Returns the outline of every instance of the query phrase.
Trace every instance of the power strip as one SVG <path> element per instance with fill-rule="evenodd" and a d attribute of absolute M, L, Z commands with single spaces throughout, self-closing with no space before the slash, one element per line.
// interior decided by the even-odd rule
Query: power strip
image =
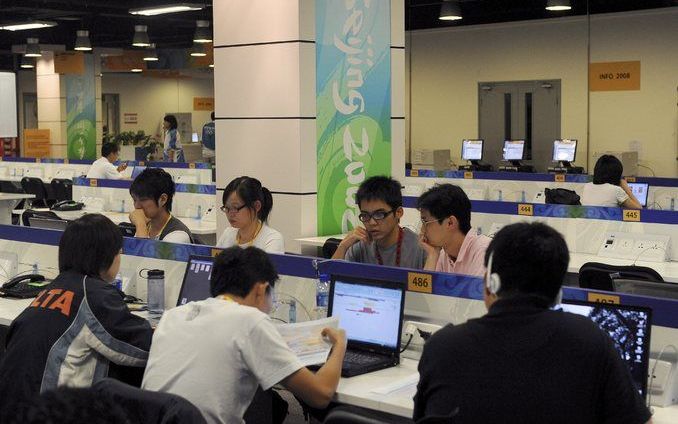
<path fill-rule="evenodd" d="M 410 334 L 412 337 L 408 349 L 421 350 L 427 338 L 442 328 L 442 326 L 434 324 L 412 321 L 405 321 L 403 326 L 404 330 L 404 334 L 402 338 L 402 343 L 406 344 L 410 337 Z M 425 338 L 421 336 L 425 336 Z"/>
<path fill-rule="evenodd" d="M 658 235 L 616 232 L 611 232 L 606 234 L 600 247 L 597 256 L 621 259 L 627 259 L 633 262 L 639 261 L 652 262 L 666 262 L 670 256 L 670 237 L 667 235 Z"/>

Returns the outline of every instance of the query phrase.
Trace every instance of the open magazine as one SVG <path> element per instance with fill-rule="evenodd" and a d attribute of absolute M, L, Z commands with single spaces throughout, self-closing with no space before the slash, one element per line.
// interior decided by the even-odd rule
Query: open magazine
<path fill-rule="evenodd" d="M 279 332 L 287 344 L 305 366 L 320 364 L 326 362 L 332 346 L 329 342 L 324 339 L 321 333 L 324 328 L 337 328 L 339 322 L 338 317 L 331 317 L 323 319 L 290 324 L 283 324 L 276 326 Z"/>

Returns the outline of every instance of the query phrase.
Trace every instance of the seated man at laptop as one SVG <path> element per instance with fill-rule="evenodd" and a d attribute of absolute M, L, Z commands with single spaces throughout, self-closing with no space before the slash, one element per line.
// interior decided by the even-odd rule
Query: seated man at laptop
<path fill-rule="evenodd" d="M 210 283 L 212 298 L 187 304 L 165 312 L 154 334 L 152 347 L 142 386 L 145 389 L 173 393 L 186 398 L 200 409 L 208 423 L 243 423 L 243 415 L 254 395 L 258 385 L 266 390 L 279 383 L 311 406 L 325 408 L 334 394 L 338 384 L 346 346 L 344 331 L 327 328 L 322 332 L 334 346 L 327 361 L 315 374 L 304 367 L 282 339 L 268 315 L 272 305 L 272 292 L 278 276 L 267 254 L 258 248 L 231 247 L 226 249 L 215 258 Z"/>
<path fill-rule="evenodd" d="M 360 186 L 356 194 L 356 202 L 360 210 L 359 218 L 365 227 L 357 227 L 344 238 L 333 255 L 331 259 L 345 259 L 349 261 L 419 269 L 423 268 L 426 258 L 426 253 L 419 244 L 418 237 L 414 232 L 399 225 L 400 219 L 403 215 L 401 187 L 399 182 L 389 177 L 381 176 L 374 176 L 364 181 Z"/>
<path fill-rule="evenodd" d="M 465 192 L 458 186 L 450 184 L 441 184 L 433 187 L 419 197 L 417 204 L 422 219 L 421 244 L 427 253 L 426 270 L 481 276 L 486 272 L 483 263 L 486 249 L 490 242 L 490 238 L 471 231 L 471 203 Z"/>
<path fill-rule="evenodd" d="M 127 168 L 127 164 L 123 163 L 116 167 L 114 164 L 119 159 L 120 153 L 120 148 L 118 144 L 113 142 L 107 142 L 102 145 L 101 150 L 101 157 L 94 162 L 87 173 L 86 178 L 99 179 L 121 179 L 122 177 L 121 173 Z"/>
<path fill-rule="evenodd" d="M 560 234 L 547 225 L 539 223 L 518 223 L 503 227 L 490 243 L 485 259 L 487 273 L 484 290 L 484 301 L 489 310 L 486 315 L 458 326 L 447 326 L 433 335 L 426 343 L 419 365 L 420 378 L 414 405 L 414 418 L 451 415 L 458 409 L 453 423 L 619 423 L 640 424 L 648 421 L 651 415 L 633 382 L 631 375 L 609 336 L 587 317 L 550 310 L 551 306 L 557 302 L 569 260 L 567 245 Z"/>

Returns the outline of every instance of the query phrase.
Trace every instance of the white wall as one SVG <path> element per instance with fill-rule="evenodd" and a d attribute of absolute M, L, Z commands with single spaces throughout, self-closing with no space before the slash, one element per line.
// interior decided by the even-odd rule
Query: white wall
<path fill-rule="evenodd" d="M 408 67 L 407 83 L 411 83 L 411 98 L 407 99 L 411 112 L 408 117 L 408 131 L 412 149 L 451 149 L 454 160 L 459 161 L 461 139 L 478 136 L 478 82 L 558 79 L 562 80 L 561 136 L 580 139 L 580 152 L 585 152 L 590 138 L 589 161 L 595 151 L 610 150 L 629 150 L 629 141 L 640 140 L 639 162 L 654 169 L 657 175 L 674 177 L 678 174 L 676 159 L 677 150 L 676 89 L 678 85 L 678 56 L 676 48 L 678 44 L 678 7 L 646 12 L 595 16 L 591 17 L 591 62 L 641 60 L 641 91 L 591 93 L 591 134 L 587 138 L 588 63 L 586 18 L 580 17 L 416 31 L 406 36 Z M 586 154 L 578 154 L 578 164 L 585 165 Z"/>
<path fill-rule="evenodd" d="M 120 73 L 104 73 L 102 80 L 102 94 L 120 94 L 120 131 L 134 131 L 143 130 L 146 134 L 159 135 L 160 124 L 165 113 L 171 112 L 184 113 L 192 113 L 192 122 L 193 132 L 200 133 L 203 125 L 210 121 L 210 111 L 193 111 L 193 97 L 214 97 L 213 76 L 196 74 L 191 78 L 182 79 L 168 78 L 151 78 L 136 74 Z M 124 124 L 124 113 L 138 113 L 138 124 Z"/>

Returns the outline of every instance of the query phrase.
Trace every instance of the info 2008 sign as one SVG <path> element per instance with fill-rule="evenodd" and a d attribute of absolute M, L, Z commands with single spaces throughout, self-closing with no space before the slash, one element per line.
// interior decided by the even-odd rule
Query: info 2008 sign
<path fill-rule="evenodd" d="M 357 216 L 359 212 L 354 200 L 358 187 L 367 177 L 375 175 L 391 175 L 391 83 L 390 32 L 390 0 L 317 0 L 316 5 L 316 73 L 317 133 L 318 235 L 344 233 L 359 225 Z"/>

